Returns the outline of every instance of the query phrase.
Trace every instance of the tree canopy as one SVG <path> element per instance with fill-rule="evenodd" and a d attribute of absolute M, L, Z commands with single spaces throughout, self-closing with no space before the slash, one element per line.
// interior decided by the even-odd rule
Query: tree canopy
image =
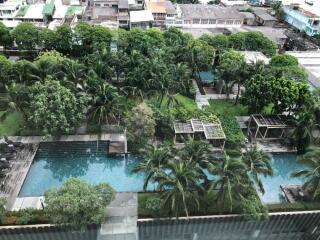
<path fill-rule="evenodd" d="M 91 224 L 100 224 L 105 217 L 106 211 L 106 206 L 114 199 L 115 193 L 111 186 L 106 183 L 101 183 L 97 185 L 93 185 L 79 179 L 73 178 L 69 178 L 62 187 L 55 189 L 48 190 L 45 194 L 45 211 L 52 223 L 57 224 L 65 225 L 75 229 L 84 229 Z"/>
<path fill-rule="evenodd" d="M 83 116 L 83 112 L 85 104 L 85 99 L 81 97 L 77 98 L 70 90 L 65 87 L 61 86 L 60 82 L 50 78 L 46 78 L 44 84 L 37 82 L 31 87 L 29 96 L 30 98 L 30 112 L 28 120 L 38 129 L 42 130 L 46 134 L 68 133 L 72 132 L 79 123 Z"/>

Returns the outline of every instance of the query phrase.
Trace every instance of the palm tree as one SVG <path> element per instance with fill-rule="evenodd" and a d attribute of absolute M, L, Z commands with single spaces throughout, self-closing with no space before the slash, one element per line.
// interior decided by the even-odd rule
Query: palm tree
<path fill-rule="evenodd" d="M 100 85 L 98 85 L 96 90 L 92 98 L 92 107 L 91 112 L 92 118 L 97 120 L 100 125 L 105 120 L 106 124 L 110 123 L 109 122 L 109 118 L 117 119 L 119 116 L 120 110 L 119 112 L 120 106 L 120 97 L 117 92 L 116 88 L 115 88 L 107 82 L 104 82 Z"/>
<path fill-rule="evenodd" d="M 209 191 L 213 191 L 217 190 L 216 200 L 220 205 L 222 211 L 226 205 L 230 207 L 229 209 L 232 213 L 234 199 L 243 199 L 241 188 L 245 188 L 250 186 L 250 182 L 248 176 L 246 172 L 246 168 L 245 164 L 238 159 L 231 158 L 226 154 L 222 161 L 215 163 L 217 164 L 210 164 L 208 168 L 209 172 L 216 176 L 211 185 Z"/>
<path fill-rule="evenodd" d="M 161 191 L 161 199 L 164 201 L 162 206 L 164 211 L 168 211 L 169 215 L 174 215 L 177 219 L 181 214 L 185 214 L 188 218 L 190 210 L 199 209 L 199 193 L 203 190 L 200 184 L 199 177 L 200 173 L 199 169 L 193 164 L 189 162 L 184 161 L 180 159 L 176 159 L 168 162 L 165 169 L 159 174 L 154 178 L 157 185 L 157 190 Z"/>
<path fill-rule="evenodd" d="M 312 131 L 313 130 L 316 123 L 315 124 L 314 114 L 310 111 L 306 109 L 303 107 L 299 112 L 295 118 L 293 122 L 295 126 L 294 130 L 292 134 L 295 144 L 299 152 L 304 152 L 307 147 L 310 143 L 313 138 Z"/>
<path fill-rule="evenodd" d="M 180 158 L 184 160 L 184 161 L 188 161 L 192 163 L 198 164 L 201 168 L 206 168 L 208 164 L 208 160 L 210 159 L 210 155 L 209 144 L 205 141 L 198 141 L 190 139 L 185 145 L 179 152 L 180 154 Z"/>
<path fill-rule="evenodd" d="M 61 67 L 61 70 L 64 77 L 65 82 L 69 85 L 71 85 L 71 88 L 75 89 L 78 88 L 82 89 L 83 88 L 85 84 L 86 72 L 86 68 L 83 64 L 79 63 L 76 61 L 68 59 L 65 59 Z"/>
<path fill-rule="evenodd" d="M 143 189 L 146 190 L 150 180 L 153 180 L 155 176 L 159 174 L 162 170 L 162 169 L 168 162 L 171 157 L 170 149 L 168 147 L 162 146 L 158 147 L 153 145 L 147 145 L 141 152 L 144 158 L 143 162 L 142 162 L 138 164 L 134 167 L 133 172 L 136 173 L 141 172 L 145 174 Z"/>
<path fill-rule="evenodd" d="M 274 172 L 271 163 L 271 156 L 263 151 L 258 149 L 256 145 L 251 145 L 249 149 L 246 149 L 245 153 L 242 156 L 242 160 L 246 166 L 247 168 L 248 173 L 252 176 L 254 181 L 257 185 L 261 193 L 263 194 L 265 193 L 263 185 L 259 177 L 259 175 L 269 176 L 273 176 Z"/>
<path fill-rule="evenodd" d="M 294 177 L 305 177 L 306 180 L 304 184 L 304 187 L 312 193 L 312 196 L 314 200 L 320 200 L 320 147 L 313 147 L 315 146 L 307 148 L 306 152 L 302 157 L 298 158 L 297 162 L 303 164 L 307 166 L 307 169 L 306 169 L 292 173 L 293 178 Z"/>

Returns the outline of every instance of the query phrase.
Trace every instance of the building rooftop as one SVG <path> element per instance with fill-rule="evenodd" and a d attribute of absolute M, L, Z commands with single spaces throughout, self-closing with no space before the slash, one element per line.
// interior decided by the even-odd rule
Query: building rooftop
<path fill-rule="evenodd" d="M 40 3 L 35 3 L 37 4 L 26 5 L 28 6 L 26 12 L 23 17 L 25 19 L 43 19 L 43 9 L 45 5 L 46 4 Z"/>
<path fill-rule="evenodd" d="M 311 84 L 312 88 L 319 88 L 320 86 L 320 52 L 319 50 L 317 51 L 291 51 L 285 52 L 288 54 L 297 58 L 300 66 L 304 68 L 307 71 L 309 83 Z"/>
<path fill-rule="evenodd" d="M 118 4 L 118 8 L 121 9 L 128 9 L 129 7 L 129 5 L 128 0 L 119 0 Z"/>
<path fill-rule="evenodd" d="M 66 16 L 81 15 L 83 13 L 84 9 L 82 6 L 74 6 L 70 5 L 67 10 L 66 15 Z"/>
<path fill-rule="evenodd" d="M 255 17 L 255 15 L 253 13 L 249 12 L 241 12 L 241 14 L 245 17 L 243 18 L 250 19 L 254 19 Z"/>
<path fill-rule="evenodd" d="M 178 6 L 181 10 L 183 18 L 188 19 L 200 18 L 203 19 L 207 18 L 208 19 L 244 19 L 243 15 L 233 8 L 231 8 L 215 5 L 193 4 L 178 4 Z"/>
<path fill-rule="evenodd" d="M 254 14 L 265 21 L 276 21 L 277 19 L 269 14 L 265 9 L 257 8 L 254 9 Z"/>
<path fill-rule="evenodd" d="M 134 22 L 132 23 L 139 22 L 147 22 L 155 20 L 153 18 L 152 12 L 149 10 L 142 10 L 140 11 L 130 11 L 130 22 Z"/>
<path fill-rule="evenodd" d="M 247 5 L 247 1 L 241 0 L 221 0 L 221 3 L 225 6 L 242 6 Z"/>
<path fill-rule="evenodd" d="M 176 14 L 176 9 L 171 1 L 167 0 L 166 2 L 165 0 L 165 6 L 167 15 L 168 14 Z"/>
<path fill-rule="evenodd" d="M 294 0 L 290 1 L 286 0 L 288 1 L 282 1 L 284 6 L 292 8 L 296 7 L 298 9 L 294 9 L 297 11 L 310 18 L 320 18 L 320 1 L 314 1 L 312 5 L 305 3 L 305 1 Z"/>
<path fill-rule="evenodd" d="M 259 61 L 263 62 L 265 64 L 269 64 L 270 60 L 270 59 L 265 56 L 262 52 L 254 51 L 240 51 L 244 56 L 247 64 L 254 64 L 258 62 Z"/>
<path fill-rule="evenodd" d="M 146 9 L 151 11 L 153 13 L 166 13 L 166 8 L 165 4 L 167 3 L 163 2 L 147 2 L 146 5 Z"/>
<path fill-rule="evenodd" d="M 97 19 L 106 20 L 117 20 L 117 10 L 115 8 L 109 7 L 93 7 L 92 12 L 92 18 L 93 20 Z"/>
<path fill-rule="evenodd" d="M 43 14 L 48 15 L 52 15 L 54 11 L 55 4 L 55 0 L 48 0 L 43 9 Z"/>
<path fill-rule="evenodd" d="M 287 117 L 283 115 L 268 115 L 254 114 L 256 115 L 252 115 L 252 117 L 258 125 L 260 127 L 266 127 L 283 128 L 288 127 L 287 121 Z"/>

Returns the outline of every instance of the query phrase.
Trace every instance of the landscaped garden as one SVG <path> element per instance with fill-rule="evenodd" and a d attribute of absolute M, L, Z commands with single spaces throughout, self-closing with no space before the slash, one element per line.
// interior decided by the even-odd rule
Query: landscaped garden
<path fill-rule="evenodd" d="M 48 29 L 39 29 L 28 23 L 22 23 L 11 32 L 0 24 L 7 41 L 0 43 L 8 48 L 12 46 L 14 40 L 20 50 L 37 48 L 41 52 L 36 56 L 25 56 L 13 63 L 4 56 L 0 56 L 0 76 L 1 88 L 7 96 L 2 105 L 0 129 L 0 135 L 41 135 L 45 137 L 77 133 L 79 126 L 86 125 L 86 133 L 99 134 L 107 129 L 126 132 L 130 152 L 140 154 L 141 158 L 135 162 L 133 157 L 124 167 L 121 163 L 91 153 L 91 148 L 85 149 L 86 153 L 76 152 L 72 164 L 63 161 L 60 165 L 54 162 L 59 156 L 46 158 L 46 170 L 62 184 L 65 179 L 74 176 L 92 176 L 88 172 L 94 164 L 93 172 L 97 174 L 98 169 L 109 173 L 116 169 L 123 171 L 125 175 L 138 174 L 143 177 L 142 192 L 152 183 L 153 193 L 138 193 L 139 215 L 145 217 L 156 217 L 240 213 L 254 219 L 268 216 L 268 211 L 314 209 L 319 207 L 320 194 L 320 167 L 318 139 L 311 133 L 319 126 L 320 112 L 320 96 L 310 91 L 306 83 L 307 77 L 303 69 L 299 67 L 296 59 L 284 54 L 276 54 L 276 45 L 259 33 L 239 33 L 228 36 L 202 36 L 199 40 L 174 28 L 162 32 L 152 29 L 145 31 L 135 29 L 130 31 L 116 30 L 80 23 L 73 29 L 66 25 L 59 26 L 55 32 Z M 272 177 L 275 173 L 270 155 L 260 150 L 254 144 L 245 146 L 245 137 L 235 117 L 261 114 L 287 114 L 294 128 L 288 140 L 290 145 L 303 154 L 299 161 L 303 171 L 291 174 L 297 177 L 304 177 L 305 189 L 311 197 L 308 202 L 265 206 L 260 197 L 265 191 L 262 177 Z M 103 220 L 105 205 L 109 204 L 117 190 L 112 183 L 94 185 L 72 178 L 56 189 L 46 191 L 45 210 L 14 213 L 1 209 L 2 224 L 46 222 L 84 228 L 86 224 L 99 223 Z M 177 147 L 173 142 L 175 121 L 185 122 L 195 118 L 203 123 L 221 124 L 223 131 L 219 130 L 219 135 L 225 135 L 225 152 L 213 153 L 208 141 L 186 138 L 183 146 Z M 237 86 L 236 99 L 210 100 L 210 105 L 202 109 L 197 108 L 192 80 L 200 71 L 211 71 L 214 67 L 223 83 L 223 90 L 228 97 L 233 86 Z M 244 56 L 235 50 L 258 50 L 271 57 L 269 66 L 259 62 L 255 64 L 246 64 Z M 5 177 L 8 165 L 1 165 L 1 176 Z M 40 171 L 34 171 L 39 174 L 45 168 L 39 164 Z M 240 88 L 246 89 L 241 95 Z M 88 158 L 80 159 L 88 154 Z"/>

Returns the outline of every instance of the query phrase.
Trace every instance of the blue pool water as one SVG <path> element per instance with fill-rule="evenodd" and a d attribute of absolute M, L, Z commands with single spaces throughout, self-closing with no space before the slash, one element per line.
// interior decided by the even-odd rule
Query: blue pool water
<path fill-rule="evenodd" d="M 261 198 L 264 203 L 278 203 L 284 201 L 284 198 L 282 197 L 282 193 L 280 189 L 280 185 L 293 184 L 303 184 L 303 178 L 293 178 L 290 176 L 292 172 L 301 170 L 305 167 L 296 162 L 297 155 L 293 154 L 272 154 L 272 163 L 274 171 L 274 177 L 261 177 L 265 190 L 265 194 Z"/>
<path fill-rule="evenodd" d="M 106 155 L 107 142 L 76 142 L 65 142 L 63 143 L 41 143 L 37 153 L 18 196 L 20 197 L 31 196 L 38 196 L 43 195 L 45 191 L 53 187 L 58 187 L 62 185 L 65 180 L 71 177 L 75 177 L 83 179 L 91 183 L 96 183 L 107 182 L 117 191 L 121 192 L 132 191 L 142 191 L 144 174 L 132 174 L 131 171 L 135 164 L 141 160 L 139 157 L 131 155 L 125 156 L 116 156 L 110 157 Z M 149 190 L 154 190 L 151 185 Z"/>
<path fill-rule="evenodd" d="M 61 142 L 59 143 L 41 143 L 24 183 L 19 194 L 20 197 L 31 196 L 38 196 L 43 195 L 45 191 L 53 187 L 58 187 L 62 185 L 64 181 L 70 177 L 82 178 L 91 183 L 95 183 L 108 182 L 117 192 L 136 191 L 142 191 L 144 175 L 130 173 L 134 166 L 142 160 L 138 156 L 130 155 L 126 157 L 122 156 L 106 156 L 107 142 Z M 261 197 L 263 202 L 268 203 L 277 203 L 282 201 L 280 186 L 282 184 L 298 184 L 302 183 L 302 178 L 291 178 L 290 174 L 295 171 L 302 169 L 302 166 L 296 163 L 296 155 L 292 154 L 273 154 L 272 163 L 276 175 L 272 177 L 261 177 L 266 193 Z M 154 184 L 149 184 L 148 190 L 154 190 Z M 212 179 L 212 175 L 208 178 Z"/>

